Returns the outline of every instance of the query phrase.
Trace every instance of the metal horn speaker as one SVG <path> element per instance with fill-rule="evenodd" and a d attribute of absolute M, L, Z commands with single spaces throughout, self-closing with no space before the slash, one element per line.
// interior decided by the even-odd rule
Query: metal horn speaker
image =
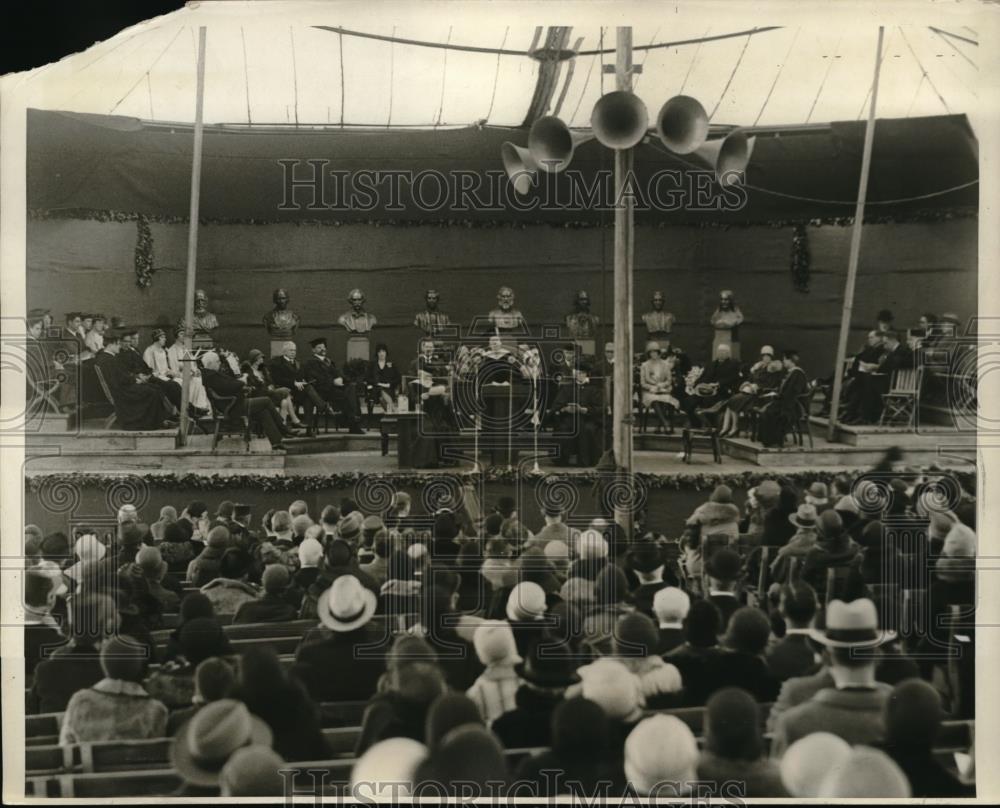
<path fill-rule="evenodd" d="M 532 157 L 541 170 L 551 173 L 558 173 L 570 166 L 576 147 L 594 138 L 593 132 L 573 131 L 557 116 L 543 116 L 535 121 L 529 132 L 528 147 Z"/>
<path fill-rule="evenodd" d="M 501 147 L 501 157 L 506 174 L 514 186 L 515 191 L 522 196 L 530 191 L 533 178 L 538 174 L 538 166 L 528 149 L 508 141 L 503 143 Z"/>
<path fill-rule="evenodd" d="M 678 95 L 668 100 L 661 108 L 656 119 L 656 132 L 665 147 L 674 153 L 683 155 L 692 153 L 702 146 L 708 137 L 709 127 L 708 117 L 702 104 L 694 98 L 684 95 Z"/>
<path fill-rule="evenodd" d="M 720 184 L 726 186 L 737 184 L 740 180 L 739 174 L 745 170 L 749 162 L 755 141 L 755 137 L 748 137 L 745 131 L 737 129 L 725 137 L 708 141 L 694 152 L 697 157 L 712 167 Z"/>
<path fill-rule="evenodd" d="M 600 143 L 612 149 L 623 150 L 636 146 L 648 132 L 648 112 L 643 102 L 635 94 L 624 91 L 614 91 L 601 97 L 594 107 L 591 116 L 591 124 L 594 136 Z"/>

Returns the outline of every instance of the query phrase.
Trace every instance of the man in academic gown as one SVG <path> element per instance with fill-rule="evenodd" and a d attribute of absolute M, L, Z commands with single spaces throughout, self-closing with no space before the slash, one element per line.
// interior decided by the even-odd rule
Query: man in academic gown
<path fill-rule="evenodd" d="M 556 465 L 569 465 L 572 457 L 577 457 L 576 465 L 584 467 L 596 465 L 602 454 L 603 446 L 604 401 L 601 388 L 590 381 L 590 363 L 584 359 L 579 365 L 573 382 L 560 385 L 551 412 L 554 423 L 554 438 L 559 446 L 559 455 L 556 460 Z"/>
<path fill-rule="evenodd" d="M 303 364 L 303 371 L 306 379 L 324 400 L 343 413 L 352 434 L 363 434 L 365 430 L 361 427 L 358 410 L 356 389 L 354 383 L 346 384 L 341 373 L 327 355 L 327 339 L 322 337 L 310 341 L 314 354 Z"/>
<path fill-rule="evenodd" d="M 121 335 L 117 333 L 104 334 L 104 346 L 94 358 L 95 368 L 99 370 L 113 397 L 118 421 L 127 430 L 153 430 L 177 427 L 177 421 L 171 416 L 170 405 L 159 388 L 146 382 L 140 381 L 126 370 L 118 355 L 121 349 Z"/>
<path fill-rule="evenodd" d="M 759 440 L 766 446 L 781 446 L 790 426 L 799 417 L 798 400 L 809 388 L 809 382 L 805 373 L 799 365 L 799 356 L 797 350 L 785 350 L 783 358 L 783 364 L 786 370 L 786 374 L 772 400 L 765 407 L 761 414 L 758 431 Z"/>
<path fill-rule="evenodd" d="M 422 417 L 414 442 L 412 452 L 414 466 L 420 468 L 435 468 L 448 461 L 441 457 L 441 447 L 444 441 L 457 437 L 458 429 L 449 388 L 449 368 L 434 355 L 435 346 L 432 339 L 424 338 L 420 345 L 421 352 L 410 364 L 408 372 L 409 377 L 408 394 L 412 410 L 419 407 Z"/>
<path fill-rule="evenodd" d="M 722 404 L 738 389 L 742 375 L 739 363 L 732 358 L 730 346 L 726 344 L 720 344 L 716 349 L 716 359 L 705 368 L 698 380 L 695 388 L 697 395 L 681 399 L 681 403 L 693 427 L 703 427 L 705 414 L 715 414 L 722 408 Z"/>

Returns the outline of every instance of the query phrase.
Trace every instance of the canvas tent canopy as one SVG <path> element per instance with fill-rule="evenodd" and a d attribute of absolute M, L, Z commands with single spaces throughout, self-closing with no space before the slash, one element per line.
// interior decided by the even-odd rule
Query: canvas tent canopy
<path fill-rule="evenodd" d="M 429 4 L 406 6 L 355 3 L 265 2 L 192 3 L 184 9 L 138 24 L 78 54 L 22 75 L 29 107 L 122 116 L 157 121 L 190 122 L 193 116 L 197 29 L 208 28 L 204 115 L 205 123 L 436 128 L 478 126 L 519 127 L 544 113 L 558 114 L 572 127 L 587 127 L 593 105 L 615 82 L 601 67 L 614 64 L 614 24 L 632 24 L 636 61 L 643 71 L 635 76 L 634 89 L 653 115 L 669 97 L 683 92 L 700 100 L 714 125 L 762 126 L 861 120 L 867 111 L 878 24 L 841 17 L 834 26 L 782 14 L 791 24 L 773 26 L 758 13 L 709 14 L 695 6 L 663 12 L 639 8 L 633 20 L 595 20 L 585 4 L 576 4 L 572 15 L 556 14 L 568 9 L 543 5 L 536 21 L 521 3 L 513 15 L 511 5 L 450 6 L 452 13 L 432 13 Z M 926 24 L 891 25 L 887 28 L 878 115 L 884 119 L 975 113 L 978 77 L 976 32 L 957 16 L 950 28 Z M 561 28 L 547 27 L 554 15 L 585 22 Z"/>

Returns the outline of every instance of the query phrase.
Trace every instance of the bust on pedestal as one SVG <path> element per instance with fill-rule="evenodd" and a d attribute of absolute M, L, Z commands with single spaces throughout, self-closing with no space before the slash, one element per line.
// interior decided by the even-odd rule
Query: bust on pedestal
<path fill-rule="evenodd" d="M 348 334 L 346 361 L 359 358 L 370 361 L 370 339 L 368 335 L 377 323 L 375 316 L 365 311 L 364 306 L 366 299 L 361 290 L 356 288 L 349 293 L 348 300 L 352 308 L 338 318 L 338 323 L 346 329 Z"/>
<path fill-rule="evenodd" d="M 500 336 L 506 349 L 510 351 L 516 350 L 517 342 L 516 336 L 525 336 L 529 334 L 528 327 L 524 318 L 520 311 L 514 307 L 515 296 L 513 291 L 510 287 L 504 286 L 499 289 L 497 299 L 498 306 L 489 312 L 488 318 L 489 324 L 489 331 Z"/>
<path fill-rule="evenodd" d="M 596 353 L 595 340 L 600 321 L 598 317 L 590 312 L 590 298 L 588 292 L 581 289 L 577 294 L 574 301 L 574 311 L 566 315 L 565 324 L 570 335 L 580 349 L 582 354 L 593 357 Z"/>
<path fill-rule="evenodd" d="M 208 298 L 203 289 L 195 291 L 193 314 L 192 349 L 196 354 L 204 351 L 211 350 L 214 346 L 214 338 L 213 333 L 220 325 L 215 315 L 208 310 Z M 183 315 L 176 326 L 182 330 L 185 326 Z"/>
<path fill-rule="evenodd" d="M 675 319 L 672 313 L 664 311 L 665 298 L 662 291 L 654 291 L 651 300 L 652 310 L 641 315 L 647 331 L 646 342 L 669 342 L 672 329 Z"/>
<path fill-rule="evenodd" d="M 433 337 L 451 324 L 448 315 L 438 309 L 439 301 L 439 293 L 434 289 L 428 289 L 425 294 L 425 310 L 417 313 L 414 319 L 414 325 L 426 335 Z"/>
<path fill-rule="evenodd" d="M 732 290 L 721 290 L 720 295 L 719 305 L 711 318 L 711 323 L 715 331 L 712 350 L 713 356 L 717 353 L 718 347 L 725 344 L 730 345 L 731 357 L 738 362 L 740 358 L 739 327 L 742 323 L 744 318 L 742 313 L 736 304 Z"/>
<path fill-rule="evenodd" d="M 293 340 L 300 322 L 299 317 L 288 308 L 289 296 L 286 290 L 278 287 L 273 293 L 272 298 L 275 307 L 263 317 L 263 321 L 270 339 L 270 354 L 272 358 L 282 355 L 282 346 L 285 341 Z"/>

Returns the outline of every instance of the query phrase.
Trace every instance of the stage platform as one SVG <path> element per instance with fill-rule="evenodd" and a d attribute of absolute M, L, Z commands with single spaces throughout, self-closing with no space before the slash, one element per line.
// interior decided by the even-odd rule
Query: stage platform
<path fill-rule="evenodd" d="M 110 473 L 307 476 L 355 471 L 364 474 L 425 473 L 418 469 L 399 469 L 394 436 L 390 436 L 388 455 L 382 455 L 382 436 L 376 429 L 357 436 L 343 430 L 287 440 L 287 451 L 272 451 L 266 439 L 251 438 L 249 453 L 242 438 L 224 437 L 213 452 L 211 435 L 191 435 L 185 448 L 177 449 L 175 431 L 134 432 L 86 429 L 72 432 L 52 427 L 25 435 L 25 474 Z M 791 444 L 780 449 L 766 448 L 744 437 L 721 439 L 722 463 L 716 463 L 706 446 L 695 452 L 688 463 L 683 461 L 680 428 L 671 436 L 648 432 L 635 434 L 634 471 L 666 476 L 700 472 L 735 473 L 764 469 L 797 473 L 810 468 L 851 471 L 870 468 L 894 445 L 903 449 L 908 462 L 920 467 L 936 463 L 942 467 L 970 470 L 975 468 L 976 435 L 942 427 L 921 428 L 917 432 L 881 427 L 841 427 L 834 444 L 825 440 L 826 420 L 814 417 L 812 445 L 806 437 L 803 447 Z M 449 473 L 467 473 L 476 470 L 471 459 L 472 436 L 463 434 L 461 443 L 471 450 L 466 458 L 443 470 Z M 530 469 L 535 466 L 532 447 L 514 448 L 510 466 Z M 543 456 L 537 463 L 543 472 L 575 473 L 589 470 L 559 467 Z M 429 476 L 440 472 L 425 470 Z"/>

